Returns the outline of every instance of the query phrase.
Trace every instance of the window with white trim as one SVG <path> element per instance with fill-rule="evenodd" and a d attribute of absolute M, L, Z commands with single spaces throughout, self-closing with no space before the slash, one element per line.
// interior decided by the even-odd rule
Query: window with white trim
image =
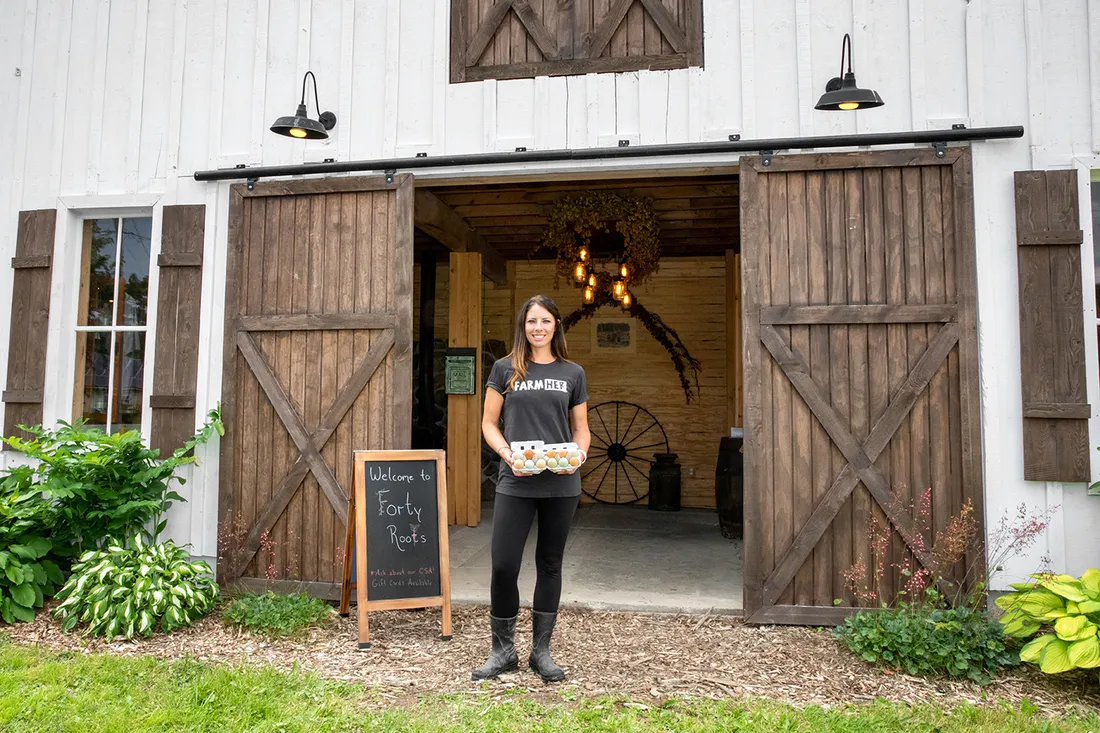
<path fill-rule="evenodd" d="M 120 217 L 85 220 L 83 231 L 79 309 L 76 328 L 77 352 L 73 413 L 76 419 L 83 418 L 89 427 L 98 427 L 109 433 L 140 429 L 142 413 L 152 224 L 151 217 Z"/>
<path fill-rule="evenodd" d="M 1097 332 L 1100 337 L 1100 170 L 1092 170 L 1090 176 L 1091 211 L 1092 219 L 1093 243 L 1097 316 Z"/>

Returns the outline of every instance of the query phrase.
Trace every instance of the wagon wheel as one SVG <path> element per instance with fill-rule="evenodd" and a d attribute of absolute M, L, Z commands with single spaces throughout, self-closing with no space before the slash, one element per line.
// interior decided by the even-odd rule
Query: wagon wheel
<path fill-rule="evenodd" d="M 599 404 L 588 411 L 588 420 L 592 441 L 588 457 L 582 468 L 582 491 L 600 503 L 636 503 L 648 495 L 649 469 L 653 462 L 652 454 L 670 452 L 667 435 L 658 421 L 651 413 L 637 404 L 621 401 L 612 401 Z"/>

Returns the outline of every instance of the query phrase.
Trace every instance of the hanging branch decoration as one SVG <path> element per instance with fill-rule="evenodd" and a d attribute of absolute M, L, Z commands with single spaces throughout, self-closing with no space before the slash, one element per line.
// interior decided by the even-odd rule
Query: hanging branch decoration
<path fill-rule="evenodd" d="M 563 320 L 563 328 L 567 330 L 580 321 L 591 317 L 603 306 L 618 306 L 631 317 L 636 318 L 669 354 L 678 375 L 688 403 L 698 394 L 700 362 L 692 356 L 674 329 L 638 302 L 629 290 L 646 280 L 658 270 L 660 225 L 650 199 L 611 191 L 588 191 L 558 201 L 549 217 L 546 232 L 535 253 L 549 248 L 557 253 L 555 288 L 562 277 L 571 280 L 584 290 L 584 305 Z M 592 237 L 613 232 L 622 235 L 621 252 L 595 251 Z M 602 268 L 611 265 L 613 273 Z"/>
<path fill-rule="evenodd" d="M 626 312 L 641 322 L 657 342 L 661 344 L 669 354 L 678 375 L 688 403 L 698 394 L 698 376 L 702 364 L 691 355 L 674 329 L 669 326 L 657 314 L 650 312 L 636 298 Z M 608 293 L 605 298 L 583 306 L 562 319 L 562 326 L 566 331 L 579 322 L 593 317 L 599 308 L 610 305 L 617 305 Z M 690 370 L 690 381 L 687 375 Z"/>

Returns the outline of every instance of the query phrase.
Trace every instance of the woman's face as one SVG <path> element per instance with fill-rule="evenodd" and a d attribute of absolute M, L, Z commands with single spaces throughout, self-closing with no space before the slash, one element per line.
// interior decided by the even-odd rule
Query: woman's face
<path fill-rule="evenodd" d="M 528 309 L 525 322 L 525 331 L 528 342 L 534 347 L 549 346 L 555 330 L 555 319 L 545 307 L 535 304 Z"/>

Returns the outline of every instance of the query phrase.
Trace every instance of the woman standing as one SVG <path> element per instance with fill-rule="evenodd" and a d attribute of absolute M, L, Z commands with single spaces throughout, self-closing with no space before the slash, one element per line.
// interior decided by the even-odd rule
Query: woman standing
<path fill-rule="evenodd" d="M 539 440 L 549 443 L 577 442 L 583 464 L 591 439 L 587 418 L 587 385 L 584 370 L 569 359 L 558 308 L 551 299 L 537 294 L 526 302 L 517 315 L 512 352 L 494 364 L 487 382 L 482 428 L 484 439 L 501 455 L 493 522 L 490 626 L 493 640 L 488 660 L 471 674 L 474 680 L 489 679 L 517 667 L 514 633 L 519 604 L 518 580 L 524 547 L 535 516 L 539 517 L 535 560 L 537 576 L 532 607 L 533 637 L 529 665 L 545 682 L 561 681 L 565 674 L 550 656 L 549 648 L 561 594 L 561 572 L 565 545 L 581 491 L 579 465 L 562 474 L 546 471 L 532 476 L 515 473 L 510 443 Z M 497 427 L 503 415 L 504 432 Z"/>

